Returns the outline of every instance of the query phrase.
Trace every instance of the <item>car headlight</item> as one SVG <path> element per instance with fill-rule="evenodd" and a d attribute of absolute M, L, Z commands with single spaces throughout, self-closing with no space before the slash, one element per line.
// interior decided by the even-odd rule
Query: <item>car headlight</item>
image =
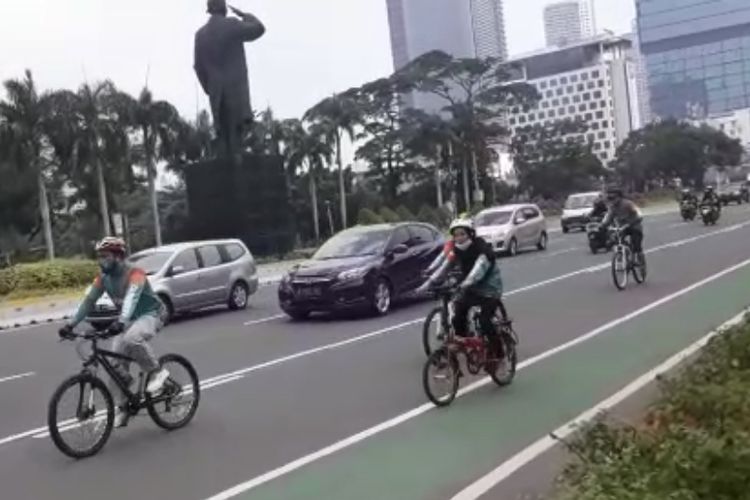
<path fill-rule="evenodd" d="M 359 279 L 365 276 L 370 268 L 368 267 L 362 267 L 344 271 L 343 271 L 338 275 L 338 279 L 342 281 L 347 281 Z"/>

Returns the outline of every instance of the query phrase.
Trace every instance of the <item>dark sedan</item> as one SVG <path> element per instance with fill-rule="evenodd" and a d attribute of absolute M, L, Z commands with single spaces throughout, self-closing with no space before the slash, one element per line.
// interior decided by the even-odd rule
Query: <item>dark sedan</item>
<path fill-rule="evenodd" d="M 422 273 L 439 253 L 443 245 L 443 236 L 434 226 L 421 223 L 397 223 L 355 227 L 338 233 L 321 246 L 311 259 L 295 267 L 281 281 L 278 292 L 280 307 L 293 319 L 304 319 L 312 312 L 329 312 L 349 310 L 363 310 L 378 315 L 387 315 L 394 300 L 414 290 L 423 282 Z"/>
<path fill-rule="evenodd" d="M 719 195 L 722 204 L 727 205 L 732 202 L 739 204 L 750 201 L 750 194 L 747 185 L 744 183 L 734 183 L 722 190 Z"/>

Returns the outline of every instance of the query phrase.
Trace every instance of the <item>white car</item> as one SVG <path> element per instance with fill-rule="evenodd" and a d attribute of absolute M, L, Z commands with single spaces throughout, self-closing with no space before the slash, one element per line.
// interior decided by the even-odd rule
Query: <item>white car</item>
<path fill-rule="evenodd" d="M 561 218 L 561 228 L 563 233 L 567 233 L 574 228 L 585 230 L 591 213 L 593 209 L 595 201 L 600 194 L 599 192 L 588 192 L 570 195 L 566 201 Z"/>
<path fill-rule="evenodd" d="M 545 218 L 539 207 L 533 204 L 519 204 L 495 207 L 484 210 L 477 215 L 474 220 L 477 234 L 491 244 L 497 253 L 504 253 L 511 256 L 516 255 L 521 249 L 534 247 L 541 251 L 547 249 L 548 236 Z"/>

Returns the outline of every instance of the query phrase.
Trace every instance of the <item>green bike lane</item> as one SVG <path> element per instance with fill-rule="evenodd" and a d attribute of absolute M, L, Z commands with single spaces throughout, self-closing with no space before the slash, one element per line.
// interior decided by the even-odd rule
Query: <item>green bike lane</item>
<path fill-rule="evenodd" d="M 447 499 L 538 439 L 596 404 L 739 312 L 750 302 L 750 264 L 734 271 L 614 327 L 597 336 L 521 370 L 512 386 L 503 389 L 486 385 L 456 400 L 451 407 L 433 410 L 237 496 L 242 499 L 285 500 L 324 498 L 331 500 L 370 499 Z"/>

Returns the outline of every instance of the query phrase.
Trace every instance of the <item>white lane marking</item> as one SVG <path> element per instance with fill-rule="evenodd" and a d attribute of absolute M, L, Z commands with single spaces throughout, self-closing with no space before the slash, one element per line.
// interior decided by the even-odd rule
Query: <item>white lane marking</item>
<path fill-rule="evenodd" d="M 253 320 L 245 322 L 244 325 L 247 326 L 259 324 L 268 322 L 283 318 L 286 316 L 283 314 L 277 314 L 279 315 L 269 316 L 271 317 L 262 318 L 257 320 Z"/>
<path fill-rule="evenodd" d="M 593 420 L 598 415 L 613 408 L 656 380 L 660 375 L 673 369 L 704 347 L 711 339 L 743 321 L 748 311 L 744 311 L 723 324 L 717 329 L 708 334 L 636 379 L 616 393 L 589 409 L 549 434 L 543 437 L 510 458 L 493 470 L 453 496 L 451 500 L 476 500 L 520 469 L 558 444 L 560 440 L 579 430 L 581 425 Z"/>
<path fill-rule="evenodd" d="M 0 379 L 0 383 L 6 382 L 23 378 L 29 377 L 35 375 L 35 372 L 25 372 L 27 373 L 23 373 L 5 377 L 1 378 Z"/>
<path fill-rule="evenodd" d="M 317 353 L 335 349 L 371 338 L 379 336 L 422 322 L 424 317 L 412 320 L 339 342 L 322 346 L 272 360 L 233 372 L 219 375 L 206 380 L 212 381 L 225 379 L 243 375 L 299 358 Z M 610 267 L 610 263 L 600 265 L 582 269 L 520 288 L 507 292 L 505 296 L 513 295 L 544 286 L 582 274 L 596 272 Z M 25 438 L 46 430 L 46 426 L 0 439 L 0 446 L 18 440 Z M 750 225 L 750 220 L 735 227 L 726 228 L 712 233 L 707 233 L 681 241 L 688 242 L 708 237 L 719 232 L 724 232 L 737 229 L 746 225 Z M 467 387 L 461 391 L 471 391 L 488 382 L 486 380 L 477 382 Z M 674 242 L 651 249 L 645 253 L 649 253 L 673 246 Z M 520 363 L 519 368 L 525 366 L 524 362 Z M 388 428 L 398 424 L 394 424 L 383 428 Z M 427 409 L 432 405 L 426 404 Z M 459 395 L 465 393 L 459 391 Z M 536 359 L 532 357 L 530 361 Z M 422 410 L 419 414 L 427 410 Z"/>
<path fill-rule="evenodd" d="M 317 451 L 235 486 L 209 498 L 208 500 L 227 500 L 287 474 L 318 460 L 414 418 L 435 408 L 433 404 L 427 403 L 344 439 Z M 571 348 L 675 299 L 750 264 L 750 258 L 664 297 L 624 316 L 609 322 L 585 334 L 522 362 L 518 364 L 518 369 L 522 370 L 534 365 L 554 355 Z M 459 391 L 457 398 L 472 392 L 492 381 L 488 376 L 471 384 Z"/>

